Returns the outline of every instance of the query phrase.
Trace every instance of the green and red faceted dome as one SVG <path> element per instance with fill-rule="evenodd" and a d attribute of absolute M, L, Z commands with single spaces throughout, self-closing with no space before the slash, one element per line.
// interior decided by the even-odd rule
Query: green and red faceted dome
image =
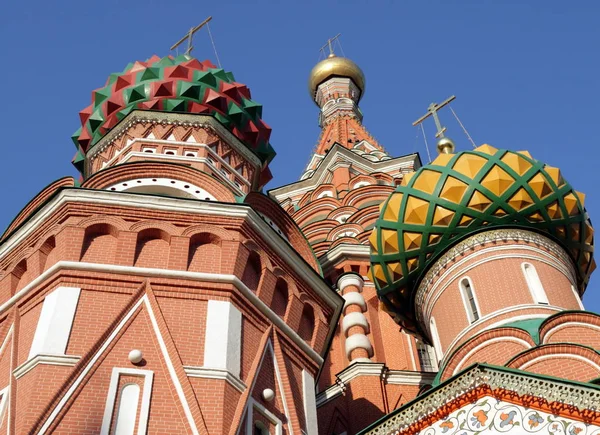
<path fill-rule="evenodd" d="M 199 61 L 186 55 L 176 57 L 170 56 L 161 58 L 156 55 L 144 62 L 138 61 L 127 66 L 123 72 L 110 74 L 105 86 L 92 92 L 92 104 L 80 112 L 82 127 L 72 136 L 78 150 L 74 163 L 82 162 L 86 152 L 134 109 L 211 115 L 220 122 L 260 158 L 265 165 L 273 159 L 275 153 L 269 142 L 271 129 L 262 119 L 262 106 L 251 99 L 251 93 L 247 86 L 236 82 L 232 73 L 216 67 L 209 61 Z"/>
<path fill-rule="evenodd" d="M 460 241 L 480 231 L 501 228 L 511 228 L 531 230 L 546 235 L 560 244 L 570 256 L 576 269 L 579 289 L 583 292 L 595 267 L 593 256 L 594 231 L 584 205 L 584 195 L 576 191 L 562 176 L 560 170 L 536 160 L 526 151 L 515 152 L 484 145 L 476 149 L 455 154 L 440 154 L 433 162 L 406 176 L 402 182 L 384 203 L 370 239 L 371 251 L 371 275 L 379 296 L 385 307 L 408 332 L 420 333 L 414 314 L 414 295 L 427 270 L 437 259 Z"/>

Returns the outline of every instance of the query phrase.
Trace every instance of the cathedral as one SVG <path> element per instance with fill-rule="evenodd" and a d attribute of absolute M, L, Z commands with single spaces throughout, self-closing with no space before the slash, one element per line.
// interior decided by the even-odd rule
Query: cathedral
<path fill-rule="evenodd" d="M 367 84 L 359 65 L 332 52 L 309 73 L 309 93 L 317 107 L 321 132 L 305 170 L 294 183 L 266 190 L 275 153 L 261 106 L 233 74 L 188 54 L 136 61 L 109 76 L 104 86 L 93 91 L 90 105 L 79 112 L 81 126 L 72 137 L 76 150 L 73 162 L 81 177 L 64 177 L 43 188 L 12 221 L 0 239 L 0 433 L 6 434 L 415 435 L 543 434 L 600 435 L 600 315 L 584 310 L 581 299 L 595 266 L 593 251 L 594 231 L 585 208 L 585 197 L 561 175 L 560 169 L 541 162 L 525 150 L 500 149 L 484 144 L 460 152 L 446 135 L 437 112 L 450 101 L 430 105 L 425 117 L 437 123 L 437 155 L 425 166 L 417 154 L 393 156 L 367 131 L 359 105 Z"/>

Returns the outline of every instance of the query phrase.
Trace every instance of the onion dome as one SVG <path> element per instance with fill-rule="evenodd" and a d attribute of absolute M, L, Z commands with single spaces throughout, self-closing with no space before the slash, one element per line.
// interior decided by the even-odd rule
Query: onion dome
<path fill-rule="evenodd" d="M 455 154 L 440 154 L 433 162 L 406 176 L 398 187 L 382 205 L 381 213 L 370 238 L 371 252 L 371 274 L 380 298 L 385 306 L 408 331 L 418 331 L 412 313 L 413 298 L 420 281 L 429 267 L 442 254 L 459 241 L 477 232 L 503 227 L 534 230 L 555 240 L 569 253 L 576 267 L 580 292 L 584 291 L 595 265 L 593 258 L 593 229 L 584 206 L 584 194 L 575 191 L 562 177 L 559 169 L 544 164 L 532 158 L 527 151 L 514 152 L 483 145 L 476 149 Z"/>
<path fill-rule="evenodd" d="M 345 77 L 350 78 L 359 89 L 361 96 L 364 93 L 366 82 L 364 74 L 358 65 L 348 58 L 336 56 L 332 54 L 325 59 L 316 64 L 311 71 L 309 78 L 309 91 L 312 99 L 313 98 L 319 85 L 331 77 Z"/>
<path fill-rule="evenodd" d="M 105 86 L 92 92 L 92 104 L 80 112 L 82 126 L 72 137 L 79 151 L 74 160 L 76 166 L 83 161 L 86 152 L 126 116 L 135 109 L 211 115 L 219 121 L 249 148 L 266 164 L 276 155 L 269 142 L 271 129 L 262 119 L 262 106 L 251 99 L 250 89 L 242 84 L 236 82 L 232 73 L 216 67 L 209 61 L 201 62 L 186 55 L 176 57 L 169 56 L 161 58 L 154 56 L 145 62 L 136 62 L 128 65 L 123 72 L 110 74 Z"/>

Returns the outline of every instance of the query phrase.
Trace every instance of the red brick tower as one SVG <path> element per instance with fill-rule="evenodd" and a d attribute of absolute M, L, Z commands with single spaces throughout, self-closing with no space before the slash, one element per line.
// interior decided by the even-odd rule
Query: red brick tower
<path fill-rule="evenodd" d="M 110 76 L 105 87 L 93 92 L 92 105 L 81 112 L 82 127 L 74 136 L 79 151 L 73 163 L 82 171 L 81 183 L 66 177 L 47 187 L 23 209 L 3 235 L 0 246 L 0 425 L 1 433 L 137 434 L 188 433 L 196 434 L 317 433 L 314 385 L 343 302 L 322 279 L 313 252 L 293 220 L 270 198 L 258 192 L 270 177 L 267 164 L 275 154 L 268 142 L 270 130 L 261 119 L 261 106 L 252 101 L 247 87 L 234 81 L 232 74 L 187 56 L 158 58 L 154 57 Z"/>
<path fill-rule="evenodd" d="M 368 133 L 363 123 L 359 103 L 365 91 L 365 76 L 353 61 L 332 55 L 315 66 L 310 76 L 309 89 L 311 96 L 320 109 L 319 121 L 322 131 L 307 168 L 298 182 L 269 191 L 299 225 L 317 255 L 325 276 L 345 300 L 345 307 L 320 379 L 317 399 L 320 434 L 354 434 L 376 419 L 416 396 L 421 386 L 432 382 L 437 366 L 430 347 L 401 332 L 388 314 L 380 310 L 374 284 L 367 276 L 369 268 L 369 237 L 379 213 L 379 206 L 402 180 L 421 165 L 417 154 L 394 158 Z"/>

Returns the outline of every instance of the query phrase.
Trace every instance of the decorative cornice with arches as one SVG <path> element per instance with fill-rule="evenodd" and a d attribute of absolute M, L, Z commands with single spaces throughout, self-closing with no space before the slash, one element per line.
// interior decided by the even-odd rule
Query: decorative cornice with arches
<path fill-rule="evenodd" d="M 211 176 L 201 171 L 182 164 L 167 162 L 154 162 L 140 161 L 136 162 L 126 163 L 105 169 L 98 172 L 92 176 L 83 183 L 82 187 L 93 189 L 105 189 L 118 183 L 137 179 L 150 177 L 171 178 L 176 180 L 189 182 L 205 189 L 215 197 L 218 201 L 225 202 L 235 202 L 234 194 L 224 185 Z"/>
<path fill-rule="evenodd" d="M 600 315 L 592 312 L 584 311 L 564 311 L 548 317 L 547 319 L 543 321 L 539 328 L 540 341 L 543 343 L 549 343 L 549 340 L 555 330 L 559 327 L 566 326 L 570 324 L 575 324 L 583 326 L 587 324 L 600 329 Z M 597 330 L 597 333 L 600 337 L 600 330 Z"/>
<path fill-rule="evenodd" d="M 352 190 L 344 197 L 343 204 L 360 208 L 360 204 L 366 202 L 365 199 L 372 201 L 378 200 L 382 202 L 387 199 L 394 189 L 392 186 L 372 185 L 364 186 L 357 189 Z"/>
<path fill-rule="evenodd" d="M 526 370 L 529 364 L 527 364 L 546 356 L 550 358 L 554 356 L 558 359 L 568 357 L 576 357 L 583 361 L 587 360 L 589 365 L 595 366 L 600 376 L 600 354 L 591 348 L 577 344 L 569 343 L 553 343 L 551 344 L 544 344 L 522 352 L 516 355 L 505 364 L 507 368 L 512 368 Z M 553 374 L 547 373 L 547 374 L 556 376 L 558 374 Z"/>
<path fill-rule="evenodd" d="M 182 236 L 188 237 L 192 237 L 196 235 L 206 233 L 211 234 L 216 236 L 222 240 L 233 241 L 238 240 L 237 233 L 233 233 L 221 227 L 215 225 L 205 224 L 199 224 L 197 225 L 193 225 L 184 229 L 181 233 Z"/>

